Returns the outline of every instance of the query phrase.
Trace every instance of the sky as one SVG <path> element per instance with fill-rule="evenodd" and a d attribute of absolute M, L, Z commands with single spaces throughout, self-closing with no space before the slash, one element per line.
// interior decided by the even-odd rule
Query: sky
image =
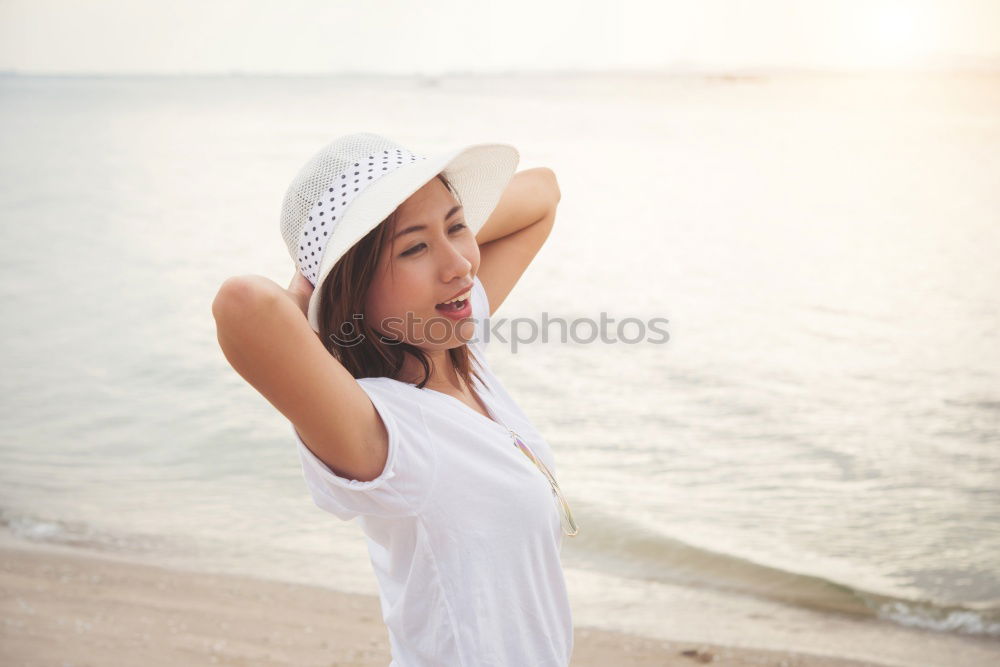
<path fill-rule="evenodd" d="M 987 67 L 1000 70 L 1000 0 L 518 0 L 491 2 L 476 0 L 160 0 L 0 0 L 0 70 L 45 74 L 176 74 L 215 73 L 308 74 L 344 72 L 436 75 L 457 72 L 686 69 L 720 71 L 793 68 L 845 70 L 898 68 Z"/>

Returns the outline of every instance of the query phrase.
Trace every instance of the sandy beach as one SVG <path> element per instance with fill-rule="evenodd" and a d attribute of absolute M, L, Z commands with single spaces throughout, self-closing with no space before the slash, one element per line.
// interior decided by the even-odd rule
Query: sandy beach
<path fill-rule="evenodd" d="M 321 588 L 236 576 L 186 572 L 131 562 L 115 557 L 95 557 L 28 543 L 7 544 L 0 548 L 0 586 L 3 623 L 0 638 L 0 663 L 19 666 L 42 665 L 163 666 L 215 664 L 233 665 L 362 666 L 390 664 L 387 634 L 376 597 L 340 593 Z M 699 643 L 669 642 L 587 627 L 576 627 L 572 665 L 582 667 L 614 664 L 618 667 L 714 664 L 739 666 L 838 667 L 882 664 L 830 657 L 729 647 Z"/>

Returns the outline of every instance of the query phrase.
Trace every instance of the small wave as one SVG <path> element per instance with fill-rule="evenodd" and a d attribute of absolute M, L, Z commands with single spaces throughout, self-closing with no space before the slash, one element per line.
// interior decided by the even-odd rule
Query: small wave
<path fill-rule="evenodd" d="M 878 617 L 908 626 L 944 632 L 956 632 L 964 634 L 993 636 L 1000 637 L 1000 617 L 996 612 L 978 611 L 960 607 L 943 607 L 928 603 L 916 603 L 897 600 L 882 602 L 878 607 Z"/>
<path fill-rule="evenodd" d="M 27 541 L 66 546 L 93 551 L 132 555 L 168 555 L 182 552 L 174 542 L 154 535 L 120 534 L 100 529 L 84 522 L 53 519 L 16 513 L 7 508 L 0 508 L 0 527 L 16 538 Z"/>
<path fill-rule="evenodd" d="M 962 407 L 970 407 L 984 410 L 992 412 L 1000 411 L 1000 400 L 984 399 L 944 399 L 944 403 L 951 405 Z"/>
<path fill-rule="evenodd" d="M 573 565 L 627 578 L 708 588 L 753 596 L 820 611 L 846 613 L 854 616 L 879 618 L 905 625 L 944 632 L 955 632 L 975 635 L 1000 636 L 1000 604 L 991 602 L 956 605 L 924 600 L 910 600 L 882 594 L 823 577 L 792 571 L 692 545 L 668 536 L 651 533 L 648 529 L 620 517 L 607 517 L 594 507 L 580 513 L 587 516 L 588 534 L 601 536 L 592 543 L 579 543 L 587 550 L 581 554 L 582 562 Z"/>

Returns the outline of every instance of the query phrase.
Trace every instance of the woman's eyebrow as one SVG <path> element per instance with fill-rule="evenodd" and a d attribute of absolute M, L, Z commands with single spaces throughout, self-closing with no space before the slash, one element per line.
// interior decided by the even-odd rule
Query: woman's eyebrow
<path fill-rule="evenodd" d="M 406 234 L 426 229 L 426 225 L 413 225 L 399 232 L 393 237 L 393 241 Z M 462 205 L 457 205 L 449 210 L 444 219 L 446 221 L 463 208 Z"/>

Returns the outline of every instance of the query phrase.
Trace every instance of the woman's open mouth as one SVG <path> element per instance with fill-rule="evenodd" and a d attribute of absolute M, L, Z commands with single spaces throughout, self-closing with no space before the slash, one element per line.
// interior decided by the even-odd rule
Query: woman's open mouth
<path fill-rule="evenodd" d="M 471 315 L 471 298 L 467 297 L 464 299 L 443 304 L 439 304 L 435 307 L 438 312 L 447 317 L 454 320 L 460 320 Z"/>

